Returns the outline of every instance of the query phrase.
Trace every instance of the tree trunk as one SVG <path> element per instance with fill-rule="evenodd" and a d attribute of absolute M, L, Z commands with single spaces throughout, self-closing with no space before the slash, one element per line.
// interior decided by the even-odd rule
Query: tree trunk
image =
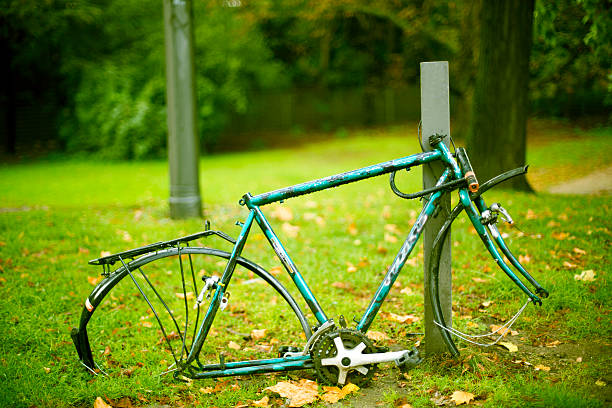
<path fill-rule="evenodd" d="M 467 148 L 475 171 L 480 181 L 484 182 L 502 172 L 525 164 L 526 154 L 526 125 L 529 107 L 528 97 L 529 59 L 532 41 L 532 28 L 534 0 L 483 0 L 480 15 L 480 52 L 476 85 L 474 93 L 471 129 L 467 139 Z M 517 177 L 504 183 L 505 187 L 518 190 L 533 191 L 524 177 Z"/>

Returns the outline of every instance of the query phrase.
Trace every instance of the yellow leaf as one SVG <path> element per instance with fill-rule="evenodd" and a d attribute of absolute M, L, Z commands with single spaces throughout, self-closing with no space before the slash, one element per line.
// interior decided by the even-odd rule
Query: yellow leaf
<path fill-rule="evenodd" d="M 322 400 L 332 404 L 337 402 L 344 397 L 350 393 L 359 390 L 359 387 L 351 383 L 349 383 L 341 389 L 337 387 L 325 386 L 323 387 L 325 392 L 321 397 Z"/>
<path fill-rule="evenodd" d="M 241 348 L 241 346 L 237 343 L 233 341 L 231 341 L 228 343 L 228 347 L 235 350 L 240 350 Z"/>
<path fill-rule="evenodd" d="M 553 232 L 552 235 L 553 238 L 557 240 L 566 240 L 569 236 L 570 234 L 566 232 Z"/>
<path fill-rule="evenodd" d="M 94 403 L 94 408 L 112 408 L 112 406 L 106 403 L 101 397 L 97 397 Z"/>
<path fill-rule="evenodd" d="M 270 214 L 271 218 L 277 219 L 281 221 L 290 221 L 293 219 L 293 215 L 292 210 L 288 207 L 278 205 Z"/>
<path fill-rule="evenodd" d="M 505 348 L 510 352 L 516 352 L 518 351 L 518 347 L 514 344 L 510 342 L 500 342 L 499 344 Z"/>
<path fill-rule="evenodd" d="M 395 236 L 391 234 L 385 233 L 384 235 L 384 239 L 386 242 L 395 243 L 398 241 L 398 238 Z"/>
<path fill-rule="evenodd" d="M 278 275 L 282 272 L 283 268 L 280 266 L 274 266 L 276 267 L 272 267 L 269 272 L 273 275 Z"/>
<path fill-rule="evenodd" d="M 268 396 L 264 396 L 264 397 L 257 401 L 252 401 L 251 404 L 252 406 L 259 407 L 268 407 L 269 398 Z"/>
<path fill-rule="evenodd" d="M 266 335 L 266 329 L 253 329 L 250 334 L 251 338 L 254 340 L 256 340 L 264 338 Z"/>
<path fill-rule="evenodd" d="M 595 280 L 595 275 L 596 275 L 593 270 L 585 270 L 580 274 L 578 274 L 574 275 L 574 279 L 577 280 L 591 282 Z"/>
<path fill-rule="evenodd" d="M 384 315 L 388 321 L 389 320 L 390 320 L 402 323 L 410 324 L 420 320 L 421 319 L 417 316 L 411 314 L 405 315 L 398 315 L 393 313 L 389 313 L 385 315 Z"/>
<path fill-rule="evenodd" d="M 348 226 L 348 233 L 351 235 L 357 235 L 358 231 L 358 230 L 354 222 Z"/>
<path fill-rule="evenodd" d="M 207 394 L 211 394 L 215 392 L 216 390 L 212 387 L 204 387 L 206 388 L 201 388 L 198 390 L 202 393 Z"/>
<path fill-rule="evenodd" d="M 474 394 L 468 392 L 460 391 L 456 391 L 451 395 L 451 400 L 454 401 L 456 405 L 467 404 L 472 400 L 475 398 Z"/>
<path fill-rule="evenodd" d="M 550 371 L 551 368 L 547 366 L 541 365 L 537 365 L 533 368 L 537 371 L 541 370 L 542 371 L 546 371 L 546 372 Z"/>
<path fill-rule="evenodd" d="M 522 264 L 526 264 L 530 262 L 531 260 L 531 258 L 528 254 L 524 256 L 523 255 L 519 255 L 519 262 Z"/>
<path fill-rule="evenodd" d="M 348 262 L 347 263 L 347 272 L 352 273 L 357 271 L 357 267 L 355 267 L 352 263 Z"/>
<path fill-rule="evenodd" d="M 404 288 L 399 292 L 403 294 L 409 295 L 413 294 L 413 292 L 411 288 L 410 287 L 406 287 Z"/>
<path fill-rule="evenodd" d="M 384 227 L 385 230 L 393 234 L 399 234 L 400 232 L 396 224 L 386 224 Z"/>
<path fill-rule="evenodd" d="M 151 322 L 147 321 L 142 321 L 141 324 L 143 326 L 149 328 L 153 327 L 153 324 Z"/>
<path fill-rule="evenodd" d="M 367 331 L 366 336 L 370 339 L 374 341 L 380 341 L 387 340 L 390 338 L 389 337 L 386 333 L 378 331 Z"/>
<path fill-rule="evenodd" d="M 192 292 L 187 292 L 185 293 L 176 293 L 176 297 L 180 299 L 194 300 L 194 293 Z"/>
<path fill-rule="evenodd" d="M 288 237 L 293 238 L 297 237 L 299 232 L 300 227 L 299 226 L 295 226 L 287 222 L 286 222 L 282 224 L 282 230 Z"/>
<path fill-rule="evenodd" d="M 574 249 L 573 247 L 573 252 L 579 255 L 583 255 L 586 254 L 586 251 L 576 247 Z"/>
<path fill-rule="evenodd" d="M 277 393 L 282 397 L 287 398 L 289 403 L 288 407 L 301 407 L 304 405 L 314 402 L 319 398 L 318 393 L 318 386 L 316 382 L 304 379 L 303 379 L 298 383 L 291 381 L 282 381 L 273 386 L 264 389 Z"/>
<path fill-rule="evenodd" d="M 98 276 L 95 277 L 89 276 L 88 275 L 87 279 L 89 283 L 93 286 L 95 286 L 101 281 L 102 277 Z"/>
<path fill-rule="evenodd" d="M 569 262 L 568 261 L 564 261 L 563 264 L 563 266 L 569 269 L 572 269 L 577 267 L 577 265 Z"/>
<path fill-rule="evenodd" d="M 473 277 L 472 280 L 473 281 L 477 283 L 486 283 L 490 281 L 487 279 L 485 279 L 477 277 Z"/>
<path fill-rule="evenodd" d="M 594 383 L 598 386 L 603 387 L 607 385 L 606 382 L 605 382 L 601 380 L 598 380 Z"/>

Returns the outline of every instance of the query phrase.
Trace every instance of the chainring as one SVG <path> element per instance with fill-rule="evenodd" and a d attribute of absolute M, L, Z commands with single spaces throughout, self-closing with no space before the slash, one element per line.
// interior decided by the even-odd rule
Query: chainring
<path fill-rule="evenodd" d="M 322 365 L 320 360 L 337 356 L 337 351 L 334 339 L 339 336 L 345 348 L 351 349 L 363 342 L 366 346 L 362 353 L 365 354 L 375 353 L 376 350 L 371 341 L 360 331 L 345 328 L 332 331 L 321 336 L 313 345 L 310 353 L 313 359 L 315 368 L 318 376 L 325 384 L 338 385 L 339 371 L 337 366 Z M 346 383 L 350 382 L 360 387 L 364 386 L 372 379 L 377 367 L 376 363 L 363 366 L 368 369 L 366 375 L 353 369 L 348 373 Z"/>

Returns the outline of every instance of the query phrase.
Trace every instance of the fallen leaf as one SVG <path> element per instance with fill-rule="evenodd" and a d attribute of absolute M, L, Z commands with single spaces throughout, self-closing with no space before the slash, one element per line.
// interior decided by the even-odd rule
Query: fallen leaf
<path fill-rule="evenodd" d="M 89 283 L 93 286 L 95 286 L 100 282 L 102 278 L 101 276 L 97 276 L 93 277 L 92 276 L 88 276 L 87 279 Z"/>
<path fill-rule="evenodd" d="M 569 269 L 573 269 L 577 267 L 577 265 L 569 262 L 568 261 L 564 261 L 563 264 L 563 266 Z"/>
<path fill-rule="evenodd" d="M 387 320 L 390 320 L 402 323 L 409 324 L 413 323 L 420 320 L 421 319 L 417 316 L 411 314 L 405 315 L 398 315 L 393 313 L 389 313 L 384 315 Z"/>
<path fill-rule="evenodd" d="M 455 391 L 451 396 L 451 400 L 457 405 L 466 404 L 470 404 L 468 403 L 475 398 L 474 394 L 468 392 L 460 391 Z"/>
<path fill-rule="evenodd" d="M 284 233 L 289 237 L 292 238 L 296 238 L 298 235 L 300 227 L 299 226 L 295 226 L 287 222 L 283 223 L 281 228 Z"/>
<path fill-rule="evenodd" d="M 333 287 L 342 289 L 346 289 L 350 286 L 347 283 L 343 282 L 334 282 L 330 285 Z"/>
<path fill-rule="evenodd" d="M 391 243 L 396 243 L 398 240 L 398 238 L 394 235 L 387 233 L 385 233 L 384 236 L 384 241 Z"/>
<path fill-rule="evenodd" d="M 109 251 L 101 251 L 100 256 L 101 257 L 106 257 L 111 255 L 112 253 Z"/>
<path fill-rule="evenodd" d="M 479 308 L 485 308 L 489 307 L 492 303 L 492 301 L 486 301 L 482 302 L 479 306 Z"/>
<path fill-rule="evenodd" d="M 280 274 L 282 271 L 284 269 L 280 266 L 276 266 L 272 268 L 268 271 L 273 275 L 276 276 Z"/>
<path fill-rule="evenodd" d="M 347 395 L 351 393 L 359 390 L 359 387 L 351 383 L 349 383 L 341 389 L 335 386 L 324 386 L 323 388 L 325 392 L 321 397 L 322 400 L 329 403 L 334 404 Z"/>
<path fill-rule="evenodd" d="M 231 341 L 228 343 L 228 347 L 235 350 L 240 350 L 241 348 L 241 346 L 237 343 L 233 341 Z"/>
<path fill-rule="evenodd" d="M 570 235 L 569 233 L 565 232 L 553 232 L 552 235 L 553 238 L 557 240 L 566 240 Z"/>
<path fill-rule="evenodd" d="M 577 360 L 575 361 L 579 363 L 583 361 L 582 357 L 578 357 L 575 359 Z"/>
<path fill-rule="evenodd" d="M 573 247 L 573 252 L 579 255 L 583 255 L 586 254 L 586 251 L 576 247 L 574 249 Z"/>
<path fill-rule="evenodd" d="M 591 282 L 595 280 L 595 272 L 592 270 L 585 270 L 580 274 L 573 275 L 575 280 Z"/>
<path fill-rule="evenodd" d="M 257 407 L 268 407 L 269 400 L 269 396 L 265 396 L 259 400 L 251 402 L 251 405 Z"/>
<path fill-rule="evenodd" d="M 522 256 L 524 255 L 519 255 L 519 263 L 524 264 L 526 264 L 530 262 L 531 261 L 531 257 L 528 255 Z"/>
<path fill-rule="evenodd" d="M 537 371 L 544 371 L 549 372 L 551 368 L 548 366 L 541 365 L 537 365 L 533 368 Z"/>
<path fill-rule="evenodd" d="M 601 380 L 598 380 L 594 383 L 598 386 L 603 387 L 607 385 L 606 382 L 605 382 Z"/>
<path fill-rule="evenodd" d="M 549 348 L 553 348 L 558 347 L 556 346 L 562 343 L 558 340 L 553 340 L 555 341 L 548 342 L 544 345 Z"/>
<path fill-rule="evenodd" d="M 256 340 L 264 338 L 266 335 L 266 329 L 253 329 L 250 334 L 250 337 L 254 340 Z"/>
<path fill-rule="evenodd" d="M 279 394 L 280 396 L 288 399 L 289 407 L 301 407 L 315 401 L 319 398 L 318 391 L 318 386 L 316 382 L 310 380 L 302 379 L 298 382 L 290 381 L 282 381 L 273 386 L 265 388 L 265 389 Z"/>
<path fill-rule="evenodd" d="M 472 280 L 473 281 L 477 283 L 486 283 L 490 281 L 487 279 L 485 279 L 477 277 L 473 277 Z"/>
<path fill-rule="evenodd" d="M 182 293 L 176 293 L 176 297 L 180 299 L 193 300 L 195 297 L 193 292 L 188 292 L 184 293 L 180 292 Z"/>
<path fill-rule="evenodd" d="M 151 322 L 147 321 L 143 321 L 139 323 L 144 327 L 150 328 L 154 326 L 153 325 Z"/>
<path fill-rule="evenodd" d="M 349 225 L 347 229 L 349 234 L 355 236 L 353 235 L 357 235 L 358 231 L 358 230 L 354 222 L 350 224 Z"/>
<path fill-rule="evenodd" d="M 94 403 L 93 407 L 96 408 L 112 408 L 112 406 L 106 403 L 101 397 L 97 397 Z"/>
<path fill-rule="evenodd" d="M 406 287 L 404 288 L 399 292 L 403 294 L 409 295 L 413 294 L 413 292 L 411 288 L 410 287 Z"/>
<path fill-rule="evenodd" d="M 280 206 L 279 204 L 270 214 L 270 216 L 275 219 L 277 219 L 281 221 L 291 221 L 293 218 L 293 214 L 291 208 L 284 206 Z"/>
<path fill-rule="evenodd" d="M 51 371 L 52 370 L 48 367 L 43 367 L 43 369 L 45 372 L 45 373 L 49 374 Z"/>
<path fill-rule="evenodd" d="M 347 263 L 347 272 L 352 273 L 357 271 L 357 267 L 355 267 L 352 263 L 348 262 Z"/>
<path fill-rule="evenodd" d="M 497 343 L 507 349 L 510 353 L 519 351 L 518 350 L 518 347 L 514 344 L 510 342 L 499 342 L 501 343 Z"/>
<path fill-rule="evenodd" d="M 495 334 L 499 334 L 505 336 L 510 333 L 512 336 L 516 336 L 520 333 L 519 332 L 515 330 L 511 330 L 510 328 L 501 328 L 504 326 L 502 326 L 491 324 L 490 327 L 491 331 L 495 333 Z"/>
<path fill-rule="evenodd" d="M 386 333 L 378 331 L 369 331 L 365 334 L 370 340 L 377 341 L 381 341 L 388 340 L 390 339 L 388 335 Z"/>

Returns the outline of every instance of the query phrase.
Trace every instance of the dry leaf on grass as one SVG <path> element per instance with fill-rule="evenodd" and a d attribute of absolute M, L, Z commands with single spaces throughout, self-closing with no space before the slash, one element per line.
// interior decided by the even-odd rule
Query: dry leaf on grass
<path fill-rule="evenodd" d="M 388 335 L 386 333 L 378 331 L 369 331 L 365 334 L 370 340 L 377 341 L 381 341 L 388 340 L 390 339 Z"/>
<path fill-rule="evenodd" d="M 499 345 L 505 348 L 510 352 L 516 352 L 518 351 L 518 347 L 514 344 L 510 342 L 500 342 Z"/>
<path fill-rule="evenodd" d="M 405 315 L 399 315 L 392 313 L 386 313 L 388 314 L 384 314 L 384 318 L 387 320 L 395 321 L 401 323 L 410 324 L 419 321 L 420 319 L 419 317 L 411 314 Z"/>
<path fill-rule="evenodd" d="M 281 221 L 291 221 L 293 218 L 293 214 L 291 208 L 278 205 L 270 214 L 271 218 L 277 219 Z"/>
<path fill-rule="evenodd" d="M 268 407 L 269 400 L 269 396 L 265 396 L 259 400 L 251 402 L 251 405 L 257 407 Z"/>
<path fill-rule="evenodd" d="M 548 366 L 541 365 L 537 365 L 533 368 L 537 371 L 544 371 L 549 372 L 551 368 Z"/>
<path fill-rule="evenodd" d="M 106 403 L 101 397 L 97 397 L 94 403 L 93 407 L 96 408 L 112 408 L 112 406 Z"/>
<path fill-rule="evenodd" d="M 351 383 L 349 383 L 341 389 L 337 387 L 333 386 L 324 386 L 323 388 L 325 392 L 321 397 L 322 400 L 332 404 L 337 402 L 344 397 L 350 393 L 358 391 L 359 387 Z"/>
<path fill-rule="evenodd" d="M 95 286 L 101 281 L 102 277 L 101 276 L 97 276 L 91 277 L 93 276 L 88 276 L 87 279 L 89 283 L 93 286 Z"/>
<path fill-rule="evenodd" d="M 288 407 L 301 407 L 315 401 L 319 398 L 318 391 L 318 385 L 316 382 L 304 379 L 302 379 L 298 382 L 290 381 L 282 381 L 273 386 L 265 388 L 265 389 L 279 394 L 280 396 L 288 399 Z"/>
<path fill-rule="evenodd" d="M 300 227 L 299 226 L 295 226 L 287 222 L 283 222 L 281 229 L 288 237 L 292 238 L 296 238 L 298 235 Z"/>
<path fill-rule="evenodd" d="M 195 298 L 193 292 L 187 292 L 185 293 L 176 293 L 176 297 L 180 299 L 192 300 Z"/>
<path fill-rule="evenodd" d="M 590 282 L 595 281 L 595 272 L 592 270 L 585 270 L 580 274 L 573 275 L 575 280 Z"/>
<path fill-rule="evenodd" d="M 237 343 L 233 341 L 231 341 L 228 343 L 228 347 L 235 350 L 240 350 L 241 348 L 241 346 Z"/>
<path fill-rule="evenodd" d="M 250 334 L 251 339 L 256 340 L 264 338 L 266 335 L 266 329 L 253 329 Z"/>
<path fill-rule="evenodd" d="M 475 396 L 471 393 L 462 391 L 456 391 L 452 394 L 451 399 L 456 405 L 469 404 L 469 402 L 473 400 Z"/>

